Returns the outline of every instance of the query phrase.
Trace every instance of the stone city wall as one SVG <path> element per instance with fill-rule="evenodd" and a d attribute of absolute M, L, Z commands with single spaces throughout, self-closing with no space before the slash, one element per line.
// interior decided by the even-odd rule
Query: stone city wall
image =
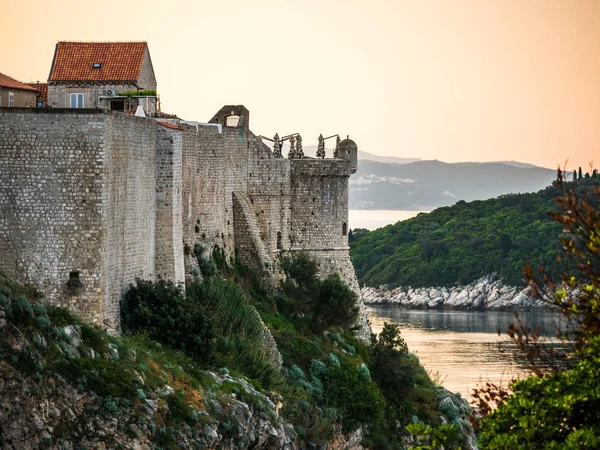
<path fill-rule="evenodd" d="M 159 124 L 151 119 L 104 111 L 66 109 L 2 111 L 0 126 L 0 164 L 5 170 L 0 180 L 0 201 L 3 206 L 0 218 L 0 269 L 21 280 L 33 282 L 55 302 L 66 305 L 90 320 L 118 326 L 119 301 L 125 288 L 137 278 L 154 279 L 155 274 L 179 283 L 194 266 L 193 249 L 199 243 L 208 254 L 215 244 L 224 249 L 227 257 L 233 258 L 237 252 L 240 259 L 259 271 L 260 277 L 271 284 L 278 282 L 277 258 L 283 252 L 305 251 L 317 260 L 322 277 L 337 271 L 357 291 L 358 287 L 348 252 L 348 179 L 352 172 L 350 162 L 338 159 L 278 159 L 249 129 L 248 112 L 243 106 L 226 106 L 216 115 L 211 124 L 192 125 L 183 123 Z M 239 126 L 227 126 L 227 117 L 234 112 L 240 116 Z"/>
<path fill-rule="evenodd" d="M 106 252 L 103 259 L 105 263 L 106 295 L 103 310 L 104 320 L 108 325 L 115 326 L 119 323 L 119 302 L 124 291 L 130 283 L 134 283 L 135 278 L 154 279 L 155 271 L 156 175 L 156 140 L 157 126 L 155 120 L 117 113 L 108 113 L 106 156 L 103 166 L 106 176 L 106 182 L 103 188 L 103 203 L 102 226 L 105 231 Z"/>
<path fill-rule="evenodd" d="M 157 128 L 156 184 L 156 244 L 155 263 L 156 275 L 178 283 L 185 281 L 182 217 L 183 213 L 182 200 L 183 183 L 182 168 L 183 130 L 178 127 L 160 124 Z"/>
<path fill-rule="evenodd" d="M 23 282 L 31 283 L 41 290 L 53 302 L 68 306 L 76 312 L 93 321 L 101 320 L 105 288 L 103 276 L 103 256 L 105 252 L 102 236 L 103 186 L 106 181 L 105 161 L 107 142 L 106 127 L 108 118 L 104 113 L 88 110 L 66 110 L 45 114 L 36 109 L 23 110 L 5 110 L 0 113 L 0 200 L 0 270 Z"/>
<path fill-rule="evenodd" d="M 0 111 L 0 165 L 2 172 L 0 179 L 0 270 L 21 281 L 33 284 L 45 293 L 50 302 L 66 306 L 92 322 L 113 321 L 118 317 L 118 303 L 124 288 L 137 276 L 154 277 L 155 147 L 156 124 L 152 120 L 128 117 L 95 110 L 18 110 Z"/>
<path fill-rule="evenodd" d="M 301 249 L 348 248 L 348 181 L 351 171 L 349 162 L 335 159 L 293 159 L 291 169 L 291 233 L 292 249 Z"/>
<path fill-rule="evenodd" d="M 258 220 L 261 236 L 267 248 L 274 256 L 282 249 L 290 247 L 290 212 L 291 208 L 290 187 L 291 178 L 290 173 L 290 160 L 282 158 L 275 158 L 270 148 L 265 145 L 256 138 L 250 144 L 248 150 L 248 194 Z"/>
<path fill-rule="evenodd" d="M 196 243 L 201 244 L 207 252 L 216 244 L 223 248 L 230 249 L 233 255 L 233 244 L 226 245 L 234 238 L 227 235 L 227 220 L 226 215 L 224 173 L 225 168 L 224 159 L 223 138 L 217 126 L 190 126 L 182 124 L 183 132 L 182 163 L 183 190 L 182 199 L 182 232 L 185 245 L 186 253 L 190 253 Z"/>

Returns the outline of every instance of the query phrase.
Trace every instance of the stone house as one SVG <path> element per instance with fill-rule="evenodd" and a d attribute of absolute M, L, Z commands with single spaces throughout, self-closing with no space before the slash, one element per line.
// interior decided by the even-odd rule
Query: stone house
<path fill-rule="evenodd" d="M 4 74 L 0 73 L 0 107 L 36 107 L 36 96 L 38 95 L 38 91 L 33 87 L 23 83 Z"/>
<path fill-rule="evenodd" d="M 141 105 L 147 115 L 153 115 L 156 111 L 156 80 L 147 44 L 146 42 L 57 42 L 48 82 L 48 106 L 56 108 L 95 108 L 118 111 L 132 111 Z"/>

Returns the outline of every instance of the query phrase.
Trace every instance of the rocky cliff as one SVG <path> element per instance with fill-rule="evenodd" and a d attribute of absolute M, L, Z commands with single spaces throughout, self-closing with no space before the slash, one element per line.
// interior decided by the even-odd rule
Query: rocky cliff
<path fill-rule="evenodd" d="M 401 287 L 390 289 L 385 285 L 378 288 L 364 287 L 361 292 L 366 305 L 395 304 L 407 308 L 421 309 L 510 310 L 545 309 L 548 305 L 528 295 L 528 288 L 524 288 L 505 285 L 502 280 L 490 275 L 479 279 L 465 286 L 447 287 L 427 287 L 421 288 Z"/>

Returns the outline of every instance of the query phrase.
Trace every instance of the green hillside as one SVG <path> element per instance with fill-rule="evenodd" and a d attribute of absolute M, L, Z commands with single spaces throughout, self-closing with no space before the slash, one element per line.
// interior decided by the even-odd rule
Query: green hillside
<path fill-rule="evenodd" d="M 518 285 L 523 282 L 522 268 L 528 260 L 534 267 L 541 266 L 549 269 L 556 266 L 556 255 L 560 245 L 558 239 L 562 229 L 548 213 L 557 210 L 553 198 L 562 194 L 559 189 L 551 186 L 536 193 L 504 195 L 494 199 L 468 202 L 460 201 L 450 207 L 439 208 L 429 213 L 370 232 L 362 229 L 354 230 L 350 238 L 351 256 L 361 284 L 376 287 L 383 284 L 415 287 L 466 284 L 491 273 L 497 273 L 509 284 Z M 600 185 L 600 177 L 595 174 L 564 185 L 586 190 L 591 187 Z"/>

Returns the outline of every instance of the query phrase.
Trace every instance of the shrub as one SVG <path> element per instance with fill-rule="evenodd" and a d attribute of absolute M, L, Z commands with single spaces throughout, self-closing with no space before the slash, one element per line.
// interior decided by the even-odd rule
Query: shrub
<path fill-rule="evenodd" d="M 62 359 L 56 362 L 54 369 L 55 370 L 76 385 L 80 384 L 85 389 L 90 390 L 102 397 L 106 397 L 110 396 L 120 398 L 128 398 L 133 399 L 137 397 L 137 388 L 135 379 L 132 373 L 123 370 L 122 364 L 117 361 L 102 359 L 76 358 L 78 359 Z"/>
<path fill-rule="evenodd" d="M 131 285 L 124 297 L 121 309 L 122 324 L 125 331 L 132 333 L 144 331 L 151 338 L 205 361 L 210 360 L 212 353 L 212 343 L 213 333 L 211 323 L 203 309 L 197 302 L 189 301 L 186 297 L 182 288 L 170 281 L 160 280 L 155 283 L 138 279 L 135 286 Z"/>
<path fill-rule="evenodd" d="M 291 258 L 283 258 L 282 267 L 286 275 L 286 280 L 283 285 L 284 292 L 295 300 L 293 305 L 297 313 L 310 314 L 312 318 L 311 325 L 315 333 L 320 333 L 331 327 L 347 327 L 353 324 L 358 315 L 357 296 L 344 282 L 337 273 L 329 276 L 322 281 L 318 279 L 317 274 L 318 269 L 316 262 L 310 259 L 306 253 L 300 253 Z M 278 303 L 283 307 L 287 307 L 280 297 Z"/>
<path fill-rule="evenodd" d="M 398 326 L 385 323 L 377 341 L 373 339 L 371 350 L 372 364 L 370 368 L 372 378 L 381 389 L 393 409 L 392 414 L 402 424 L 406 424 L 411 420 L 411 416 L 416 413 L 421 419 L 429 420 L 435 425 L 437 421 L 437 412 L 438 406 L 434 383 L 430 379 L 426 371 L 419 363 L 418 359 L 409 353 L 405 342 L 400 333 Z"/>
<path fill-rule="evenodd" d="M 515 382 L 510 386 L 513 392 L 499 408 L 481 421 L 480 445 L 484 449 L 527 448 L 547 449 L 599 448 L 600 438 L 598 427 L 600 420 L 600 391 L 598 387 L 598 375 L 600 371 L 600 337 L 593 337 L 588 346 L 582 353 L 580 361 L 574 369 L 548 375 L 542 378 L 535 376 Z"/>
<path fill-rule="evenodd" d="M 327 277 L 326 279 L 319 283 L 318 294 L 315 301 L 312 306 L 313 320 L 313 328 L 315 332 L 319 333 L 330 327 L 348 327 L 354 323 L 358 315 L 357 296 L 341 279 L 337 273 Z"/>
<path fill-rule="evenodd" d="M 385 400 L 376 385 L 364 377 L 364 371 L 351 362 L 343 361 L 338 365 L 329 365 L 322 377 L 323 385 L 323 393 L 326 406 L 334 408 L 339 411 L 342 417 L 344 429 L 349 430 L 355 429 L 365 423 L 374 424 L 382 420 L 385 407 Z"/>
<path fill-rule="evenodd" d="M 260 385 L 266 387 L 275 382 L 278 376 L 275 366 L 270 360 L 268 351 L 263 344 L 265 330 L 259 314 L 249 302 L 244 291 L 236 284 L 228 280 L 212 277 L 201 282 L 195 282 L 187 286 L 188 302 L 196 305 L 204 311 L 211 319 L 215 337 L 215 356 L 213 363 L 219 366 L 227 366 L 241 371 L 247 376 L 258 381 Z"/>

